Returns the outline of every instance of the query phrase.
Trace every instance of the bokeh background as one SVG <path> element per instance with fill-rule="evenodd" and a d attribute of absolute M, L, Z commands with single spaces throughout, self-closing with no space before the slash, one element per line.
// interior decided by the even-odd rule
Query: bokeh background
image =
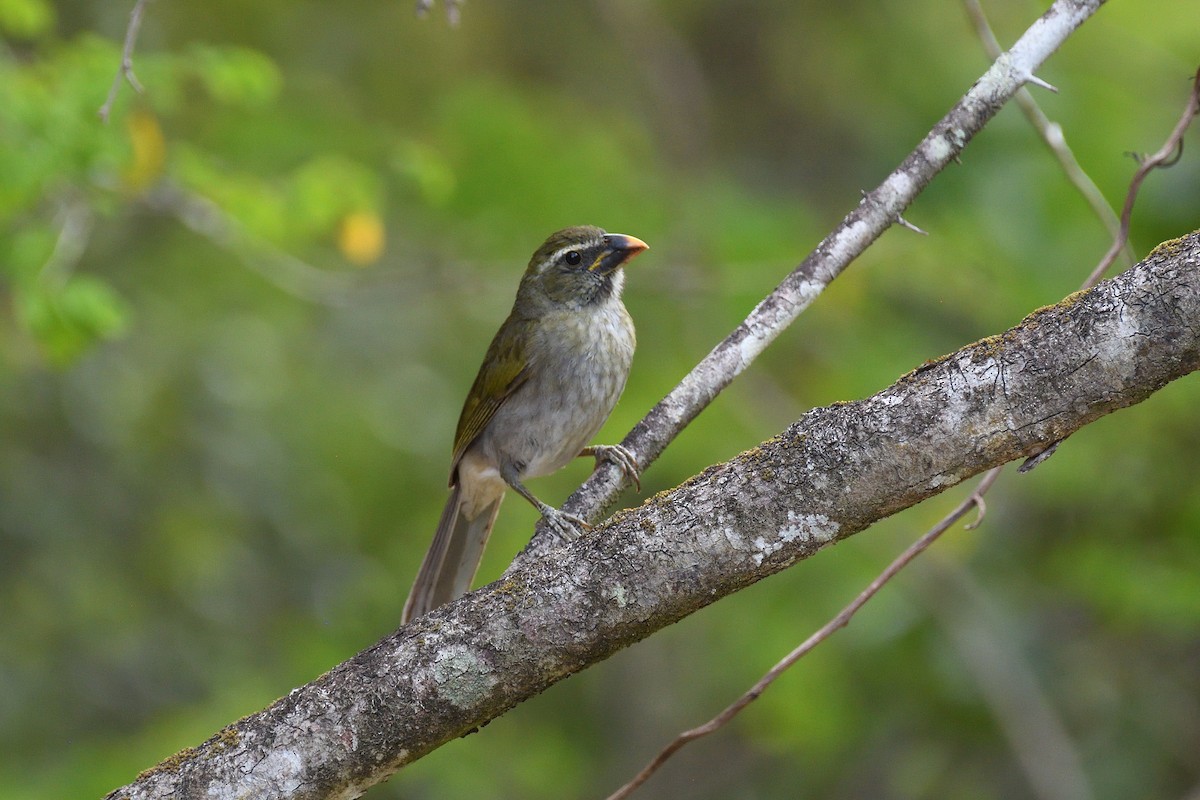
<path fill-rule="evenodd" d="M 712 0 L 469 3 L 456 29 L 440 13 L 418 21 L 408 0 L 150 2 L 134 60 L 144 95 L 122 88 L 106 126 L 95 117 L 114 77 L 131 2 L 0 0 L 0 799 L 96 797 L 390 633 L 443 502 L 449 448 L 460 404 L 529 254 L 551 230 L 587 222 L 645 238 L 654 248 L 631 267 L 626 298 L 641 339 L 628 391 L 600 438 L 615 442 L 893 167 L 985 68 L 987 60 L 961 5 L 951 0 L 735 3 Z M 1200 492 L 1196 488 L 1200 386 L 1194 376 L 1078 433 L 1034 473 L 1002 479 L 981 529 L 954 533 L 721 734 L 687 748 L 639 795 L 650 798 L 1196 798 L 1200 789 Z M 920 363 L 1004 328 L 1075 289 L 1109 244 L 1102 227 L 1015 108 L 1005 109 L 906 214 L 930 236 L 893 229 L 680 438 L 642 479 L 646 496 L 773 435 L 812 406 L 869 395 Z M 964 486 L 667 629 L 404 770 L 368 798 L 595 798 L 608 794 L 679 730 L 706 720 L 851 598 L 894 554 L 962 498 Z M 1200 50 L 1193 3 L 1113 1 L 1075 35 L 1041 72 L 1061 93 L 1036 93 L 1104 194 L 1118 205 L 1134 166 L 1126 152 L 1155 150 L 1179 115 Z M 1198 225 L 1200 161 L 1189 148 L 1179 165 L 1148 180 L 1132 228 L 1137 253 Z M 510 499 L 481 573 L 494 578 L 530 534 L 534 511 Z M 1010 44 L 1048 3 L 988 2 L 1000 42 Z M 534 487 L 557 503 L 587 474 L 583 461 Z"/>

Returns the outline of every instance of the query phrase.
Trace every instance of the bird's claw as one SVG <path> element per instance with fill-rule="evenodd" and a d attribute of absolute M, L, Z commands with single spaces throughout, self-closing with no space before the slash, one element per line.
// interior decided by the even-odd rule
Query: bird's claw
<path fill-rule="evenodd" d="M 637 490 L 641 492 L 640 475 L 640 468 L 635 455 L 629 449 L 619 445 L 595 445 L 586 449 L 585 453 L 592 455 L 596 460 L 597 465 L 604 461 L 614 464 L 633 482 Z"/>
<path fill-rule="evenodd" d="M 582 519 L 578 517 L 551 507 L 541 509 L 543 519 L 563 543 L 573 541 L 579 537 L 583 531 L 591 530 L 592 526 Z"/>

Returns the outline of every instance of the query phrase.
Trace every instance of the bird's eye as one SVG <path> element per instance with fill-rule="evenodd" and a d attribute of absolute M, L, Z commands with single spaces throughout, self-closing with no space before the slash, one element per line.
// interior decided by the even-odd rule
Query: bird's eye
<path fill-rule="evenodd" d="M 574 266 L 581 263 L 582 257 L 578 251 L 572 250 L 564 254 L 564 259 L 568 265 Z"/>

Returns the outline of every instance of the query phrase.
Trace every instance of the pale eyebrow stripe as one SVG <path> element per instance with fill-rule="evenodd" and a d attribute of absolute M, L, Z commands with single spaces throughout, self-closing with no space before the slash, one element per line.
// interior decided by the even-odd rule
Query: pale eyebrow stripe
<path fill-rule="evenodd" d="M 579 244 L 567 245 L 553 252 L 548 261 L 555 262 L 566 253 L 572 250 L 584 250 L 597 245 L 599 242 L 588 242 L 583 244 Z"/>

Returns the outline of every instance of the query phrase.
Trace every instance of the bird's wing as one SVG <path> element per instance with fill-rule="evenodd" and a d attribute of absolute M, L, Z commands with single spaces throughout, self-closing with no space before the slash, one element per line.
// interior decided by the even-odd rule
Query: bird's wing
<path fill-rule="evenodd" d="M 480 434 L 511 394 L 529 378 L 530 366 L 526 357 L 524 344 L 519 336 L 506 335 L 509 324 L 507 320 L 491 343 L 462 410 L 456 432 L 451 471 L 452 486 L 457 465 L 463 453 Z"/>

